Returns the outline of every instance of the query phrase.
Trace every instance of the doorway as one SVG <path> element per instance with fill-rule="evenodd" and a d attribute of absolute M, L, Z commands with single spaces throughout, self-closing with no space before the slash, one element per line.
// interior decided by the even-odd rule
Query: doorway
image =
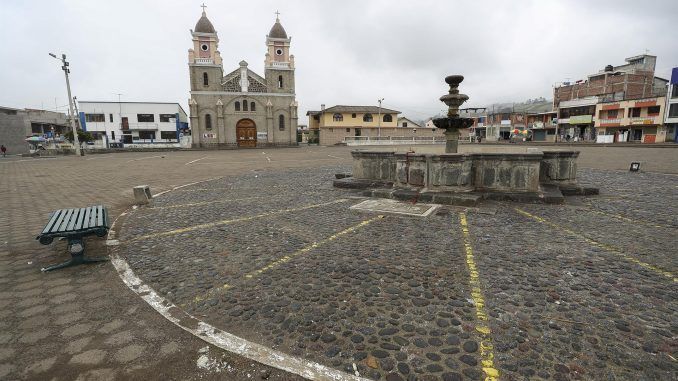
<path fill-rule="evenodd" d="M 256 125 L 253 120 L 247 119 L 243 119 L 238 121 L 236 127 L 236 131 L 237 143 L 239 148 L 252 148 L 256 147 L 257 137 Z"/>

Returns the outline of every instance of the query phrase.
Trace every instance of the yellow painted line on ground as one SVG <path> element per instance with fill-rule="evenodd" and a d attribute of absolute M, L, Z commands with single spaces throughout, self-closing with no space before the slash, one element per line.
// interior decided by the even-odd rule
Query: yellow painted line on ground
<path fill-rule="evenodd" d="M 480 343 L 481 365 L 482 369 L 485 374 L 484 381 L 494 381 L 499 380 L 499 371 L 495 368 L 494 361 L 493 345 L 491 338 L 491 329 L 487 323 L 488 319 L 488 315 L 485 309 L 485 302 L 482 291 L 480 281 L 480 275 L 474 257 L 468 225 L 465 212 L 460 212 L 459 215 L 465 251 L 466 262 L 469 273 L 469 282 L 471 289 L 471 296 L 474 302 L 477 321 L 476 329 L 479 333 L 481 337 Z"/>
<path fill-rule="evenodd" d="M 647 225 L 652 227 L 663 228 L 675 228 L 671 226 L 637 219 L 633 219 L 628 217 L 613 213 L 603 211 L 595 209 L 592 207 L 587 209 L 592 212 L 598 214 L 608 216 L 636 224 L 642 224 Z"/>
<path fill-rule="evenodd" d="M 187 207 L 206 205 L 217 203 L 235 202 L 240 201 L 254 199 L 260 199 L 265 197 L 255 196 L 257 197 L 248 197 L 244 198 L 232 199 L 217 200 L 200 202 L 183 204 L 173 205 L 158 207 L 154 207 L 149 210 L 158 210 L 174 208 Z"/>
<path fill-rule="evenodd" d="M 329 237 L 317 242 L 315 242 L 291 254 L 282 257 L 259 269 L 253 271 L 245 275 L 246 278 L 250 279 L 289 261 L 294 258 L 332 241 L 342 236 L 355 231 L 370 224 L 375 221 L 384 218 L 383 214 L 371 219 L 365 220 L 358 224 L 334 234 Z"/>
<path fill-rule="evenodd" d="M 628 254 L 617 248 L 607 244 L 596 241 L 561 225 L 556 224 L 541 217 L 532 214 L 519 208 L 515 208 L 516 211 L 525 216 L 533 219 L 541 223 L 543 223 L 555 229 L 563 231 L 571 235 L 582 239 L 591 245 L 601 248 L 609 252 L 616 254 L 629 261 L 654 272 L 670 279 L 674 282 L 678 282 L 678 279 L 670 272 L 650 264 L 644 262 Z"/>
<path fill-rule="evenodd" d="M 329 237 L 318 242 L 315 242 L 291 254 L 282 257 L 261 268 L 244 275 L 245 278 L 250 279 L 289 261 L 294 258 L 310 251 L 316 248 L 334 240 L 342 236 L 355 231 L 377 220 L 384 218 L 383 214 L 376 217 L 365 221 L 334 234 Z M 219 288 L 212 289 L 205 294 L 196 296 L 193 301 L 195 303 L 205 300 L 218 293 L 225 292 L 233 286 L 225 284 Z"/>
<path fill-rule="evenodd" d="M 348 201 L 346 198 L 319 204 L 315 204 L 297 208 L 292 208 L 263 213 L 256 215 L 238 218 L 207 223 L 192 226 L 163 232 L 149 234 L 138 237 L 131 238 L 129 241 L 136 241 L 150 238 L 154 238 L 178 234 L 184 233 L 201 229 L 209 229 L 218 226 L 241 222 L 250 221 L 259 218 L 267 217 L 275 215 L 321 207 Z"/>

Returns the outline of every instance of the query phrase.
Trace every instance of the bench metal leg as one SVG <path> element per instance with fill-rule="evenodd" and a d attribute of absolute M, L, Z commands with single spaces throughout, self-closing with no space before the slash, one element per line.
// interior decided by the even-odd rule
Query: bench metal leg
<path fill-rule="evenodd" d="M 41 269 L 42 272 L 45 272 L 63 268 L 77 265 L 87 263 L 93 263 L 110 260 L 106 257 L 95 257 L 89 258 L 84 255 L 85 250 L 85 246 L 84 241 L 80 238 L 69 238 L 68 246 L 68 250 L 73 257 L 69 260 L 59 264 L 51 265 L 47 267 Z"/>

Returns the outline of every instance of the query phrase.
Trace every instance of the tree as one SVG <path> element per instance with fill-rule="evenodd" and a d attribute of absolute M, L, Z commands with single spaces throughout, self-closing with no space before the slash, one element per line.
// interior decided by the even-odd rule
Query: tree
<path fill-rule="evenodd" d="M 80 143 L 84 143 L 94 141 L 94 138 L 90 132 L 79 130 L 77 130 L 78 134 L 78 138 Z M 72 131 L 69 131 L 69 132 L 65 134 L 65 138 L 70 142 L 73 143 L 73 135 Z"/>

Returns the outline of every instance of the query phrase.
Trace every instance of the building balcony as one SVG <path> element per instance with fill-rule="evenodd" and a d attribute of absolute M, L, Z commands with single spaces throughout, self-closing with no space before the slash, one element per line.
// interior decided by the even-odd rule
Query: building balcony
<path fill-rule="evenodd" d="M 196 64 L 203 64 L 210 65 L 214 63 L 212 59 L 210 58 L 196 58 L 195 61 Z"/>
<path fill-rule="evenodd" d="M 610 119 L 601 119 L 596 121 L 595 126 L 598 127 L 611 127 L 620 126 L 622 121 L 620 118 L 612 118 Z"/>
<path fill-rule="evenodd" d="M 128 125 L 128 129 L 131 130 L 158 130 L 158 123 L 148 122 L 141 122 L 137 123 L 129 123 Z"/>
<path fill-rule="evenodd" d="M 290 67 L 289 63 L 285 62 L 280 62 L 272 61 L 271 64 L 272 67 L 279 68 L 288 68 Z"/>
<path fill-rule="evenodd" d="M 632 125 L 655 125 L 660 123 L 660 118 L 657 116 L 648 116 L 646 117 L 633 117 L 629 118 L 629 124 Z"/>

